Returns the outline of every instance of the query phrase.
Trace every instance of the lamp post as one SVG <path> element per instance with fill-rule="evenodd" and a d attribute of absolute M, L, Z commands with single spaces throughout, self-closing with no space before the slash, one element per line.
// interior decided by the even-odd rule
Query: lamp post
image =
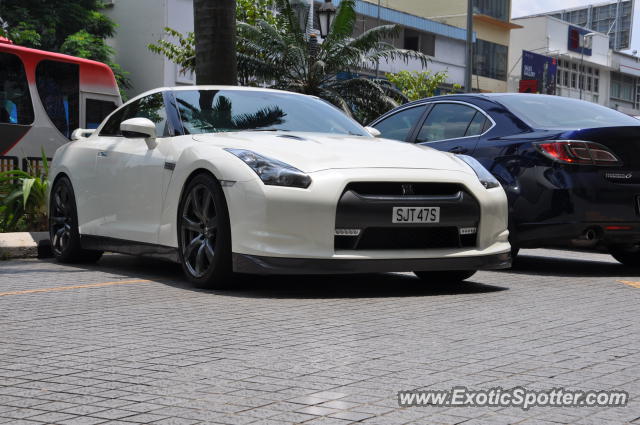
<path fill-rule="evenodd" d="M 473 58 L 473 0 L 468 0 L 467 4 L 466 29 L 465 63 L 466 65 L 465 69 L 464 90 L 468 93 L 472 93 L 472 86 Z"/>
<path fill-rule="evenodd" d="M 583 40 L 581 48 L 581 58 L 580 65 L 578 82 L 579 88 L 579 99 L 582 100 L 583 96 L 583 89 L 585 85 L 584 76 L 583 74 L 584 52 L 586 45 L 587 38 L 591 39 L 597 33 L 592 32 L 582 35 L 582 40 Z"/>
<path fill-rule="evenodd" d="M 323 39 L 327 37 L 331 29 L 331 27 L 337 12 L 337 8 L 333 4 L 331 0 L 325 0 L 325 2 L 319 7 L 318 12 L 318 18 L 320 26 L 320 34 Z"/>

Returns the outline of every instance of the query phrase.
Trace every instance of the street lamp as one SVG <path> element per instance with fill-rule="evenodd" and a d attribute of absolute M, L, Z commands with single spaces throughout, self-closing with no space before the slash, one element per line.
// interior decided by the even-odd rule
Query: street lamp
<path fill-rule="evenodd" d="M 333 5 L 332 0 L 325 0 L 325 2 L 319 7 L 318 12 L 318 16 L 320 27 L 320 32 L 322 39 L 326 38 L 330 30 L 335 17 L 337 12 L 337 8 Z"/>
<path fill-rule="evenodd" d="M 592 32 L 582 35 L 581 58 L 579 73 L 578 83 L 579 87 L 579 97 L 581 101 L 583 97 L 583 89 L 585 85 L 584 77 L 583 73 L 584 65 L 583 67 L 584 59 L 584 51 L 586 44 L 587 38 L 591 39 L 597 33 Z"/>

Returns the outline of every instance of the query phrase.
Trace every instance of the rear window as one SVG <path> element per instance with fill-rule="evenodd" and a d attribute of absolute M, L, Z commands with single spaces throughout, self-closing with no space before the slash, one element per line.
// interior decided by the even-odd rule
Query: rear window
<path fill-rule="evenodd" d="M 494 98 L 517 116 L 532 127 L 538 129 L 574 129 L 621 126 L 636 126 L 640 125 L 639 121 L 615 110 L 599 105 L 590 102 L 556 96 L 528 94 L 524 95 L 502 95 Z"/>

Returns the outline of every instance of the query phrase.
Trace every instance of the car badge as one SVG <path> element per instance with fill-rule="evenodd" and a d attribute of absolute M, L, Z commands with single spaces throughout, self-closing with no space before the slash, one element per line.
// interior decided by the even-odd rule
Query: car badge
<path fill-rule="evenodd" d="M 607 172 L 606 174 L 605 172 L 605 177 L 611 179 L 630 179 L 634 176 L 633 175 L 632 173 L 621 173 L 611 172 Z"/>
<path fill-rule="evenodd" d="M 415 195 L 414 188 L 412 184 L 402 184 L 401 189 L 402 187 L 402 195 L 406 195 L 404 196 L 411 195 Z"/>

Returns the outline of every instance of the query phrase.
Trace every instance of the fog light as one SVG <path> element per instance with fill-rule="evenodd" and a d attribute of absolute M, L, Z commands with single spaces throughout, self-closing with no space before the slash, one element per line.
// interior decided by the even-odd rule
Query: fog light
<path fill-rule="evenodd" d="M 475 227 L 469 227 L 465 228 L 460 228 L 459 230 L 459 234 L 462 235 L 466 235 L 473 234 L 477 233 L 477 228 Z"/>
<path fill-rule="evenodd" d="M 354 237 L 359 235 L 361 231 L 360 229 L 335 229 L 335 236 L 354 236 Z"/>

